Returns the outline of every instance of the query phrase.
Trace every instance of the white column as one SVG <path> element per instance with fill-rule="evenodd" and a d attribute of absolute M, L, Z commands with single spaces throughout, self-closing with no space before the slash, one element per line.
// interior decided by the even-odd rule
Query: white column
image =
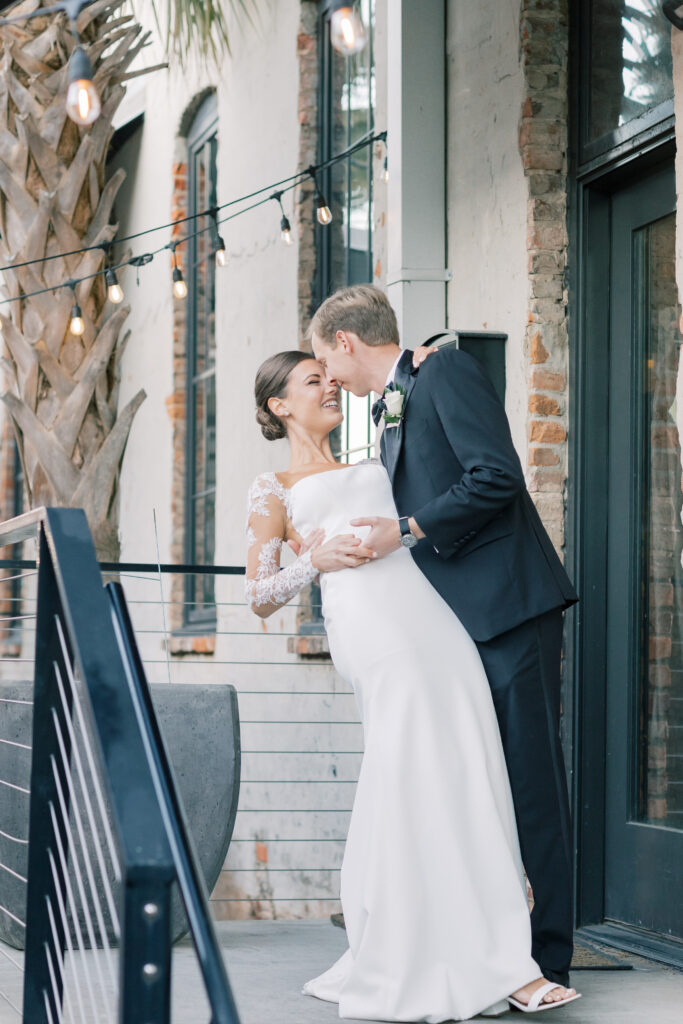
<path fill-rule="evenodd" d="M 388 247 L 387 294 L 397 313 L 403 346 L 413 348 L 446 325 L 446 282 L 449 275 L 445 268 L 446 247 L 445 170 L 445 5 L 443 0 L 391 0 L 387 5 L 387 118 L 389 162 L 387 243 Z"/>

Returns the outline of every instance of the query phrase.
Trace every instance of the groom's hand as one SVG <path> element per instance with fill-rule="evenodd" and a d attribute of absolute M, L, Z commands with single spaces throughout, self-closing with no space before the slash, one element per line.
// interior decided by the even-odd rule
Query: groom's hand
<path fill-rule="evenodd" d="M 309 550 L 313 550 L 321 545 L 325 538 L 325 531 L 321 528 L 316 528 L 306 538 L 302 539 L 298 533 L 287 541 L 287 544 L 297 557 Z"/>
<path fill-rule="evenodd" d="M 375 552 L 375 558 L 382 558 L 386 555 L 390 555 L 392 551 L 398 551 L 401 545 L 401 528 L 398 524 L 398 519 L 388 519 L 383 516 L 368 516 L 367 519 L 351 519 L 351 526 L 370 526 L 370 532 L 365 539 L 365 546 Z M 416 537 L 425 537 L 414 519 L 410 519 L 410 527 Z"/>

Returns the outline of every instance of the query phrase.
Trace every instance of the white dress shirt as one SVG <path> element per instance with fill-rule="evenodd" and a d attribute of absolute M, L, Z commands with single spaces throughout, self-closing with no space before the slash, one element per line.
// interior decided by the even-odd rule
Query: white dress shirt
<path fill-rule="evenodd" d="M 392 366 L 388 376 L 386 380 L 385 389 L 389 384 L 393 382 L 397 368 L 399 362 L 403 354 L 403 350 L 402 349 L 397 358 Z"/>

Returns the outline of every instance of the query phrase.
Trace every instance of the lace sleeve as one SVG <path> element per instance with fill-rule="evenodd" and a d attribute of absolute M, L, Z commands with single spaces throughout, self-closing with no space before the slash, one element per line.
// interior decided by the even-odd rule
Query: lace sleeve
<path fill-rule="evenodd" d="M 250 490 L 248 498 L 247 525 L 248 552 L 247 557 L 245 590 L 247 602 L 255 613 L 265 618 L 285 604 L 317 576 L 317 571 L 312 565 L 310 552 L 306 552 L 284 569 L 280 569 L 280 556 L 286 531 L 287 521 L 290 512 L 287 492 L 272 473 L 256 479 Z"/>

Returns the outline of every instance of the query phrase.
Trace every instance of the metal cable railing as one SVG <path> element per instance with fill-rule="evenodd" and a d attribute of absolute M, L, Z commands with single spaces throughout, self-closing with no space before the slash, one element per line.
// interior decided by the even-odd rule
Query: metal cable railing
<path fill-rule="evenodd" d="M 104 589 L 85 518 L 80 510 L 47 508 L 0 525 L 0 544 L 11 544 L 38 535 L 38 571 L 24 578 L 38 587 L 16 599 L 28 610 L 8 617 L 22 622 L 21 657 L 3 656 L 3 665 L 34 663 L 33 699 L 20 696 L 22 683 L 4 680 L 0 689 L 0 931 L 0 1019 L 42 1024 L 109 1021 L 130 1024 L 165 1024 L 170 1021 L 171 885 L 178 882 L 197 952 L 213 1024 L 237 1024 L 238 1018 L 207 908 L 202 881 L 158 728 L 121 587 Z M 25 741 L 27 715 L 32 715 L 31 743 Z M 2 584 L 0 580 L 0 608 L 4 609 Z"/>
<path fill-rule="evenodd" d="M 124 589 L 145 670 L 151 683 L 232 683 L 239 693 L 242 740 L 242 783 L 236 823 L 227 858 L 213 894 L 212 907 L 216 917 L 269 917 L 320 916 L 339 909 L 339 874 L 346 832 L 362 755 L 362 735 L 352 691 L 337 676 L 330 662 L 301 656 L 291 649 L 300 639 L 300 619 L 312 617 L 306 600 L 296 600 L 266 622 L 257 619 L 244 603 L 241 566 L 196 567 L 152 564 L 127 562 L 103 567 L 105 579 L 117 577 Z M 189 573 L 216 576 L 215 621 L 209 628 L 187 630 L 185 610 L 195 604 L 185 600 L 184 578 Z M 34 606 L 30 579 L 26 579 L 20 612 L 23 633 L 30 638 L 36 625 L 28 613 Z M 0 657 L 0 673 L 16 672 L 31 659 L 25 644 L 20 657 Z M 8 559 L 0 565 L 14 576 L 19 567 Z M 199 650 L 205 640 L 211 641 L 211 653 Z M 27 559 L 21 565 L 29 573 L 33 564 Z"/>

